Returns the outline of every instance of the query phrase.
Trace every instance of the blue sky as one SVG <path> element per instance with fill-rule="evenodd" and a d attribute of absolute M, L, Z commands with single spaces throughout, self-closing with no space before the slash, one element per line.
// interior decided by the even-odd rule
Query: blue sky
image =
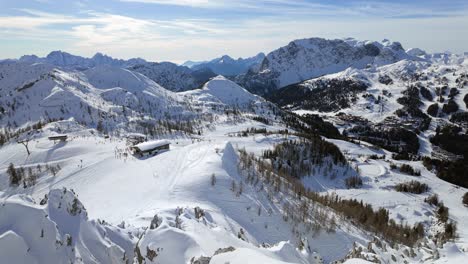
<path fill-rule="evenodd" d="M 410 1 L 316 0 L 165 0 L 25 0 L 18 1 L 0 0 L 0 58 L 15 58 L 27 53 L 43 56 L 53 50 L 62 50 L 79 55 L 90 56 L 99 51 L 119 58 L 141 57 L 149 60 L 182 62 L 186 60 L 204 60 L 227 54 L 236 57 L 252 56 L 259 52 L 268 52 L 295 39 L 313 37 L 336 38 L 352 37 L 364 40 L 381 40 L 385 38 L 401 42 L 405 48 L 418 47 L 431 52 L 445 51 L 460 52 L 468 51 L 468 1 L 428 1 L 416 0 Z"/>

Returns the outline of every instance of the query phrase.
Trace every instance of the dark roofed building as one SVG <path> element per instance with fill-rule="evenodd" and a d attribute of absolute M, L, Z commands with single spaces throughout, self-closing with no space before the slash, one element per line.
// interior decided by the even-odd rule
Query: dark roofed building
<path fill-rule="evenodd" d="M 63 142 L 67 140 L 68 136 L 63 134 L 58 135 L 50 136 L 48 138 L 49 140 L 54 141 L 54 143 L 57 141 L 61 141 Z"/>
<path fill-rule="evenodd" d="M 170 145 L 169 141 L 165 140 L 154 140 L 156 141 L 151 141 L 140 143 L 131 147 L 132 150 L 134 154 L 144 155 L 147 154 L 152 154 L 160 152 L 161 150 L 165 150 L 169 149 L 169 145 Z"/>

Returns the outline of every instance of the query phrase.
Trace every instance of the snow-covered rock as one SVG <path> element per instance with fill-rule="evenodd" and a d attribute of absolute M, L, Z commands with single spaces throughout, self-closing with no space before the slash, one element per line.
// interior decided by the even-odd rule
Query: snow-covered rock
<path fill-rule="evenodd" d="M 2 201 L 1 205 L 0 222 L 0 259 L 7 260 L 11 263 L 65 263 L 69 262 L 80 263 L 126 263 L 127 259 L 133 259 L 132 236 L 115 227 L 100 224 L 93 220 L 88 219 L 86 210 L 73 192 L 65 189 L 54 189 L 38 204 L 27 196 L 21 195 L 14 195 Z"/>

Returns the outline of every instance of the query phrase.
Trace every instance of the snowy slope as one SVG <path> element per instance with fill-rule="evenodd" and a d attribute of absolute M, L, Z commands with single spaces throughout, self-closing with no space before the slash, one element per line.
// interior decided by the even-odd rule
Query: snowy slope
<path fill-rule="evenodd" d="M 202 89 L 195 90 L 182 93 L 183 95 L 192 96 L 196 98 L 200 101 L 211 102 L 218 102 L 222 104 L 233 106 L 242 106 L 244 107 L 254 103 L 256 101 L 264 100 L 260 97 L 252 94 L 240 86 L 224 77 L 220 75 L 213 78 L 204 85 Z"/>
<path fill-rule="evenodd" d="M 231 144 L 243 144 L 249 147 L 251 139 L 226 143 L 225 131 L 221 130 L 209 136 L 212 142 L 191 143 L 187 140 L 172 140 L 171 150 L 152 158 L 139 160 L 135 158 L 119 159 L 114 156 L 115 147 L 124 149 L 124 142 L 75 137 L 64 145 L 54 145 L 45 138 L 39 139 L 32 149 L 32 153 L 24 165 L 34 166 L 45 163 L 60 164 L 62 168 L 55 177 L 45 175 L 41 176 L 31 195 L 40 198 L 50 189 L 68 186 L 80 194 L 80 199 L 85 204 L 92 219 L 101 218 L 116 224 L 124 220 L 133 227 L 147 227 L 156 213 L 162 218 L 162 224 L 153 231 L 147 231 L 139 245 L 145 256 L 147 244 L 151 249 L 162 248 L 159 258 L 165 263 L 176 263 L 187 262 L 193 257 L 212 256 L 217 249 L 233 246 L 237 249 L 246 248 L 256 252 L 259 259 L 274 259 L 295 263 L 308 263 L 307 256 L 296 251 L 293 246 L 285 243 L 270 249 L 260 249 L 256 247 L 262 243 L 274 244 L 294 238 L 289 226 L 282 224 L 281 215 L 277 208 L 267 200 L 264 193 L 245 187 L 244 194 L 238 197 L 229 189 L 233 180 L 240 181 L 240 176 L 236 173 L 237 156 Z M 20 145 L 8 145 L 2 152 L 3 167 L 10 162 L 17 163 L 27 157 L 18 152 Z M 180 217 L 182 223 L 182 230 L 174 227 L 176 207 L 184 208 Z M 193 209 L 197 205 L 205 211 L 205 220 L 196 220 L 193 215 Z M 340 232 L 335 235 L 323 234 L 324 239 L 331 241 L 340 241 L 346 234 Z M 313 246 L 335 252 L 337 247 L 326 244 Z M 245 231 L 246 242 L 237 238 L 237 234 L 242 227 Z M 5 194 L 28 191 L 23 189 L 7 188 Z M 212 187 L 209 180 L 213 172 L 216 176 L 216 184 Z M 343 257 L 350 244 L 348 243 L 339 250 Z M 260 217 L 257 213 L 257 207 L 264 208 Z M 273 208 L 272 214 L 268 215 L 268 208 Z M 216 149 L 222 149 L 217 154 Z"/>
<path fill-rule="evenodd" d="M 100 119 L 110 131 L 118 127 L 129 118 L 141 119 L 141 115 L 148 115 L 150 119 L 157 120 L 169 115 L 184 115 L 185 107 L 179 96 L 163 88 L 143 75 L 125 69 L 108 66 L 101 66 L 92 68 L 83 72 L 55 69 L 47 64 L 25 64 L 16 63 L 4 64 L 0 66 L 1 103 L 3 109 L 0 122 L 3 127 L 15 128 L 34 123 L 40 120 L 45 121 L 73 118 L 78 122 L 95 128 Z"/>
<path fill-rule="evenodd" d="M 468 67 L 464 64 L 445 64 L 406 60 L 402 60 L 395 63 L 368 69 L 360 69 L 350 68 L 341 72 L 307 80 L 298 84 L 280 90 L 272 95 L 275 103 L 295 109 L 300 109 L 318 111 L 316 107 L 308 107 L 307 101 L 316 101 L 313 93 L 296 99 L 292 104 L 286 105 L 281 102 L 281 96 L 293 96 L 301 90 L 312 90 L 325 81 L 350 80 L 356 82 L 363 82 L 366 86 L 364 90 L 357 91 L 357 101 L 350 103 L 348 107 L 338 108 L 333 111 L 325 111 L 329 114 L 334 114 L 341 112 L 365 118 L 373 122 L 380 122 L 389 117 L 396 117 L 395 111 L 403 107 L 396 100 L 404 96 L 403 93 L 410 85 L 419 85 L 427 88 L 434 99 L 428 100 L 420 93 L 420 99 L 424 105 L 419 108 L 425 113 L 431 104 L 437 104 L 440 110 L 447 101 L 450 88 L 457 88 L 459 93 L 453 98 L 459 108 L 458 112 L 463 112 L 468 110 L 466 104 L 463 100 L 467 94 L 466 83 L 464 84 L 457 82 L 458 78 L 464 80 L 463 75 L 468 71 Z M 444 92 L 445 102 L 438 102 L 437 90 L 446 85 L 448 89 Z M 441 110 L 435 119 L 449 121 L 451 114 L 444 114 Z M 382 83 L 381 79 L 382 75 L 390 79 L 391 83 Z M 323 105 L 328 105 L 332 102 L 326 101 L 322 101 Z M 378 101 L 379 96 L 382 100 Z"/>
<path fill-rule="evenodd" d="M 238 185 L 243 181 L 237 167 L 238 155 L 235 148 L 244 148 L 257 154 L 284 140 L 284 136 L 277 135 L 240 137 L 230 137 L 228 133 L 254 126 L 274 130 L 279 128 L 251 122 L 234 125 L 229 123 L 217 125 L 215 130 L 206 133 L 199 142 L 190 139 L 178 138 L 170 139 L 171 149 L 154 157 L 142 158 L 120 155 L 125 149 L 125 141 L 117 138 L 103 139 L 77 129 L 66 143 L 54 144 L 43 137 L 37 138 L 31 147 L 31 155 L 28 157 L 22 146 L 17 144 L 4 145 L 0 154 L 0 184 L 2 200 L 14 199 L 10 195 L 21 193 L 28 194 L 39 200 L 52 189 L 73 188 L 86 208 L 89 219 L 104 219 L 112 224 L 105 227 L 111 230 L 126 229 L 116 233 L 125 234 L 130 231 L 132 236 L 115 240 L 112 236 L 108 236 L 113 244 L 138 246 L 143 257 L 153 250 L 159 254 L 154 261 L 168 263 L 184 263 L 193 258 L 210 257 L 214 263 L 223 263 L 228 260 L 234 263 L 243 263 L 247 260 L 256 263 L 263 261 L 274 263 L 315 263 L 313 252 L 317 252 L 327 262 L 345 257 L 355 242 L 364 245 L 372 240 L 371 236 L 344 221 L 339 223 L 339 228 L 333 233 L 321 232 L 309 235 L 310 252 L 297 251 L 297 238 L 289 223 L 283 220 L 282 209 L 276 200 L 270 201 L 268 192 L 245 183 L 242 194 L 238 195 L 231 190 L 233 181 Z M 365 188 L 357 190 L 343 189 L 342 176 L 334 179 L 324 175 L 311 176 L 308 180 L 318 182 L 308 186 L 321 186 L 323 192 L 334 192 L 343 197 L 358 198 L 373 205 L 389 209 L 392 218 L 410 223 L 424 221 L 429 225 L 434 220 L 433 209 L 423 201 L 426 195 L 410 196 L 390 190 L 389 186 L 413 176 L 399 174 L 388 169 L 389 164 L 382 161 L 364 162 L 365 155 L 382 154 L 367 147 L 334 140 L 336 144 L 351 158 L 355 158 L 365 182 Z M 37 184 L 33 188 L 9 187 L 5 173 L 6 168 L 10 162 L 20 166 L 36 168 L 38 164 L 61 165 L 61 170 L 54 176 L 46 172 L 40 174 Z M 411 163 L 423 171 L 422 180 L 431 186 L 431 193 L 449 193 L 443 200 L 450 209 L 451 217 L 458 222 L 463 224 L 465 216 L 461 196 L 466 190 L 456 189 L 423 169 L 421 163 Z M 466 248 L 466 229 L 459 223 L 460 230 L 457 248 Z M 157 228 L 146 230 L 156 215 Z M 217 254 L 216 251 L 233 246 L 235 250 Z M 202 217 L 196 215 L 194 207 L 200 207 L 204 212 Z M 424 253 L 417 253 L 417 259 L 405 258 L 410 263 L 422 257 Z M 51 124 L 46 126 L 44 133 L 50 134 L 53 128 Z M 430 252 L 432 248 L 422 247 L 417 252 Z M 237 237 L 242 227 L 245 241 Z M 213 173 L 216 179 L 215 185 L 210 184 Z M 467 253 L 457 253 L 459 258 Z"/>

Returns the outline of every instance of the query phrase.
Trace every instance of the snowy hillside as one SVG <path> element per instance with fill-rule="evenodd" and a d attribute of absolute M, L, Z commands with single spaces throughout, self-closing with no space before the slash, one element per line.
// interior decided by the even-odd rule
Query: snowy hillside
<path fill-rule="evenodd" d="M 198 101 L 211 102 L 218 102 L 225 105 L 238 106 L 244 108 L 258 101 L 264 100 L 260 97 L 252 94 L 232 81 L 231 81 L 220 75 L 213 78 L 204 85 L 201 89 L 190 91 L 181 94 L 191 96 L 196 97 Z"/>
<path fill-rule="evenodd" d="M 138 253 L 149 263 L 185 263 L 193 259 L 211 258 L 214 263 L 239 263 L 265 261 L 269 263 L 320 263 L 320 258 L 327 262 L 344 258 L 353 247 L 354 241 L 363 246 L 372 241 L 372 235 L 342 218 L 339 214 L 324 208 L 318 203 L 313 203 L 311 210 L 316 210 L 316 218 L 309 218 L 313 227 L 308 231 L 283 204 L 293 206 L 298 201 L 285 190 L 279 192 L 262 180 L 256 184 L 238 165 L 242 159 L 236 148 L 261 155 L 262 151 L 284 141 L 284 136 L 279 134 L 264 135 L 255 134 L 244 137 L 231 137 L 231 133 L 251 127 L 265 128 L 271 132 L 282 128 L 249 121 L 235 125 L 228 123 L 216 125 L 216 129 L 202 135 L 201 141 L 180 137 L 170 138 L 171 150 L 146 159 L 122 154 L 126 152 L 125 140 L 117 138 L 104 139 L 78 129 L 69 133 L 69 142 L 55 144 L 44 137 L 39 137 L 30 144 L 31 153 L 29 157 L 20 144 L 11 143 L 3 146 L 1 153 L 2 180 L 0 184 L 3 204 L 14 209 L 17 203 L 14 194 L 28 194 L 39 202 L 47 193 L 49 198 L 48 207 L 61 205 L 64 216 L 54 217 L 49 213 L 50 221 L 58 224 L 58 232 L 44 227 L 45 235 L 60 233 L 59 241 L 67 241 L 67 234 L 71 234 L 74 250 L 64 245 L 57 250 L 44 247 L 40 236 L 42 228 L 34 223 L 49 209 L 24 202 L 27 211 L 37 211 L 41 216 L 28 217 L 32 222 L 18 223 L 21 227 L 13 227 L 1 237 L 25 242 L 31 253 L 27 255 L 42 262 L 36 252 L 41 252 L 50 259 L 55 253 L 68 259 L 81 258 L 87 263 L 85 256 L 96 256 L 94 251 L 84 253 L 80 248 L 87 247 L 89 241 L 98 241 L 109 252 L 106 260 L 112 260 L 111 256 L 133 258 L 137 264 Z M 383 187 L 406 181 L 410 176 L 399 174 L 388 169 L 380 170 L 390 165 L 378 161 L 367 163 L 362 158 L 376 152 L 368 147 L 334 141 L 343 152 L 358 158 L 356 164 L 360 170 L 366 187 L 359 189 L 343 189 L 343 175 L 335 178 L 326 170 L 303 179 L 312 190 L 337 193 L 343 197 L 358 197 L 366 202 L 389 209 L 392 218 L 411 223 L 425 221 L 428 229 L 437 227 L 432 207 L 423 202 L 426 195 L 415 196 L 400 206 L 394 206 L 407 196 Z M 456 192 L 442 199 L 450 209 L 450 217 L 459 223 L 460 243 L 454 256 L 462 259 L 464 255 L 459 248 L 466 248 L 466 235 L 462 224 L 465 216 L 461 198 L 463 192 L 423 170 L 425 182 L 431 186 L 431 193 Z M 49 193 L 62 194 L 61 187 L 73 188 L 86 209 L 88 217 L 81 220 L 80 228 L 71 230 L 61 222 L 68 217 L 66 208 L 74 199 L 72 195 L 60 203 L 55 195 Z M 6 170 L 10 163 L 25 168 L 26 175 L 36 175 L 36 183 L 28 188 L 9 186 Z M 405 256 L 400 259 L 413 262 L 433 256 L 437 246 L 428 244 L 415 249 L 415 256 Z M 0 251 L 0 256 L 21 256 L 23 246 L 17 246 L 15 251 Z M 15 215 L 8 212 L 5 226 L 11 226 Z M 55 130 L 55 124 L 49 124 L 43 129 L 46 135 Z M 439 251 L 441 261 L 449 259 L 445 248 Z M 392 254 L 403 254 L 405 247 L 392 249 Z M 383 254 L 379 258 L 391 258 L 391 254 Z M 102 224 L 97 219 L 103 219 L 111 224 Z M 413 214 L 408 208 L 422 211 Z M 385 194 L 385 199 L 375 198 Z M 22 233 L 23 226 L 29 230 Z"/>
<path fill-rule="evenodd" d="M 151 120 L 157 120 L 167 116 L 177 115 L 183 117 L 186 110 L 184 104 L 177 95 L 163 88 L 143 75 L 120 68 L 116 68 L 109 66 L 101 66 L 90 69 L 84 72 L 70 71 L 65 71 L 53 68 L 47 64 L 32 64 L 14 63 L 1 65 L 1 76 L 0 83 L 3 95 L 0 99 L 2 107 L 0 124 L 4 127 L 13 131 L 18 127 L 23 127 L 39 122 L 50 122 L 55 120 L 73 118 L 76 122 L 95 128 L 100 124 L 102 131 L 112 131 L 127 123 L 131 119 L 135 121 L 147 118 Z"/>

